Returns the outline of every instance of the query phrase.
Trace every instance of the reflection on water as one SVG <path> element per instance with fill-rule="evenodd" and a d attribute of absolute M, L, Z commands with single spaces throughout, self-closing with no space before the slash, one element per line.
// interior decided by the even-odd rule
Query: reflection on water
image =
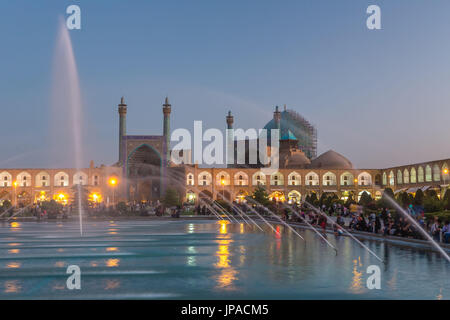
<path fill-rule="evenodd" d="M 362 283 L 362 271 L 358 271 L 358 267 L 362 267 L 361 261 L 359 256 L 358 259 L 353 260 L 353 269 L 352 273 L 353 275 L 351 284 L 350 289 L 353 293 L 359 294 L 363 292 L 364 290 Z"/>
<path fill-rule="evenodd" d="M 190 256 L 187 256 L 187 260 L 186 262 L 188 266 L 196 266 L 196 259 L 195 255 L 197 252 L 195 248 L 196 247 L 190 246 L 187 248 L 187 252 L 194 255 Z"/>
<path fill-rule="evenodd" d="M 12 229 L 16 229 L 20 228 L 21 224 L 18 222 L 12 222 L 11 221 L 10 226 Z"/>
<path fill-rule="evenodd" d="M 234 241 L 230 239 L 221 239 L 217 241 L 219 244 L 218 249 L 216 252 L 216 256 L 218 257 L 218 261 L 214 265 L 214 267 L 221 270 L 220 274 L 217 278 L 217 287 L 221 289 L 231 290 L 235 290 L 234 284 L 233 282 L 239 278 L 237 278 L 238 272 L 231 266 L 229 246 Z M 220 234 L 223 234 L 227 235 L 227 227 L 228 221 L 220 221 Z"/>
<path fill-rule="evenodd" d="M 19 246 L 22 244 L 20 243 L 8 243 L 8 246 Z"/>
<path fill-rule="evenodd" d="M 106 266 L 109 267 L 118 267 L 119 265 L 120 259 L 115 258 L 113 259 L 108 259 L 106 262 Z"/>
<path fill-rule="evenodd" d="M 366 267 L 377 262 L 358 245 L 346 237 L 335 237 L 330 233 L 329 240 L 339 248 L 339 256 L 329 252 L 327 245 L 314 232 L 307 230 L 300 231 L 307 241 L 303 241 L 282 226 L 272 228 L 262 225 L 264 232 L 260 232 L 245 223 L 197 221 L 177 221 L 172 223 L 153 221 L 117 221 L 118 227 L 110 227 L 109 221 L 97 222 L 97 229 L 87 221 L 86 237 L 80 240 L 78 223 L 64 222 L 61 229 L 54 224 L 21 222 L 20 232 L 14 232 L 9 223 L 0 226 L 0 240 L 3 245 L 3 260 L 0 265 L 0 299 L 33 298 L 55 299 L 76 297 L 85 298 L 93 297 L 108 298 L 111 294 L 118 298 L 139 296 L 162 292 L 181 298 L 203 299 L 212 298 L 260 299 L 265 293 L 276 299 L 306 299 L 311 298 L 338 299 L 357 298 L 446 299 L 450 267 L 438 254 L 367 241 L 368 245 L 379 255 L 388 256 L 389 266 L 383 270 L 381 290 L 369 290 L 366 286 Z M 67 275 L 64 268 L 72 264 L 80 265 L 87 275 L 79 292 L 69 292 L 65 285 Z M 108 232 L 119 233 L 112 238 Z"/>
<path fill-rule="evenodd" d="M 6 293 L 16 293 L 20 292 L 22 288 L 20 282 L 17 280 L 10 280 L 5 282 L 5 286 L 4 291 Z"/>
<path fill-rule="evenodd" d="M 19 268 L 21 267 L 21 263 L 19 262 L 11 262 L 7 264 L 6 267 L 7 268 L 12 268 L 14 269 Z"/>
<path fill-rule="evenodd" d="M 112 280 L 108 280 L 107 279 L 106 284 L 104 289 L 107 290 L 112 290 L 120 287 L 120 281 L 116 279 Z"/>

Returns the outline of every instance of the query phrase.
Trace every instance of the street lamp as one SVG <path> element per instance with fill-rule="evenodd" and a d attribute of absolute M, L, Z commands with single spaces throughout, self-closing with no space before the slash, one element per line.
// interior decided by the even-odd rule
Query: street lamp
<path fill-rule="evenodd" d="M 111 177 L 108 182 L 111 187 L 112 187 L 113 193 L 112 203 L 114 207 L 115 199 L 115 186 L 116 186 L 118 182 L 116 178 L 112 177 Z"/>
<path fill-rule="evenodd" d="M 17 206 L 17 189 L 16 191 L 17 187 L 17 181 L 15 181 L 13 182 L 14 190 L 14 206 Z"/>
<path fill-rule="evenodd" d="M 223 196 L 222 200 L 224 200 L 225 196 L 224 198 L 224 194 L 225 180 L 223 179 L 221 180 L 222 190 L 223 188 L 222 196 Z"/>

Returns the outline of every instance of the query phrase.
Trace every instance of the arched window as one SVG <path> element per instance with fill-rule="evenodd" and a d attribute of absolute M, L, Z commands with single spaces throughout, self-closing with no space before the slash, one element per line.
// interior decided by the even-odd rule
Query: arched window
<path fill-rule="evenodd" d="M 26 172 L 20 172 L 22 173 L 18 174 L 17 179 L 18 185 L 22 187 L 30 187 L 32 182 L 31 175 L 30 173 Z"/>
<path fill-rule="evenodd" d="M 417 181 L 420 183 L 424 182 L 424 171 L 423 167 L 420 166 L 418 169 L 417 176 Z"/>
<path fill-rule="evenodd" d="M 417 173 L 415 168 L 413 168 L 415 167 L 411 168 L 410 177 L 410 182 L 413 183 L 417 183 Z"/>
<path fill-rule="evenodd" d="M 188 173 L 186 177 L 186 184 L 190 186 L 193 186 L 195 182 L 194 181 L 194 175 L 192 173 Z"/>
<path fill-rule="evenodd" d="M 367 172 L 363 172 L 358 175 L 358 185 L 363 186 L 368 186 L 372 185 L 372 179 L 371 175 Z"/>
<path fill-rule="evenodd" d="M 234 176 L 234 185 L 244 186 L 248 185 L 248 176 L 246 173 L 242 172 L 237 172 Z"/>
<path fill-rule="evenodd" d="M 210 173 L 206 171 L 202 172 L 198 175 L 198 184 L 201 186 L 208 186 L 210 185 L 212 181 L 212 177 Z"/>
<path fill-rule="evenodd" d="M 12 185 L 12 177 L 10 173 L 5 171 L 1 173 L 0 174 L 0 187 L 11 187 Z"/>
<path fill-rule="evenodd" d="M 436 181 L 440 181 L 441 179 L 441 172 L 439 167 L 436 163 L 433 167 L 433 180 Z"/>
<path fill-rule="evenodd" d="M 288 176 L 288 184 L 296 186 L 301 185 L 301 178 L 300 174 L 294 171 L 295 172 L 291 172 Z"/>
<path fill-rule="evenodd" d="M 264 175 L 261 171 L 257 171 L 259 172 L 254 173 L 252 177 L 252 185 L 264 185 L 266 184 L 266 180 L 265 173 Z"/>
<path fill-rule="evenodd" d="M 67 173 L 63 172 L 58 172 L 54 177 L 54 186 L 58 186 L 65 187 L 69 186 L 69 176 Z"/>
<path fill-rule="evenodd" d="M 403 184 L 403 178 L 401 170 L 398 170 L 397 173 L 397 184 Z"/>
<path fill-rule="evenodd" d="M 410 177 L 409 172 L 407 168 L 405 168 L 403 174 L 403 180 L 405 184 L 409 184 L 410 182 Z"/>
<path fill-rule="evenodd" d="M 341 173 L 340 180 L 340 185 L 343 186 L 349 186 L 354 185 L 354 176 L 350 172 L 346 172 L 342 174 Z"/>
<path fill-rule="evenodd" d="M 309 172 L 305 177 L 305 184 L 309 186 L 318 186 L 319 184 L 319 177 L 317 173 L 313 172 Z"/>
<path fill-rule="evenodd" d="M 430 165 L 427 165 L 425 171 L 425 181 L 427 182 L 431 182 L 432 180 L 432 170 Z"/>
<path fill-rule="evenodd" d="M 46 187 L 50 186 L 50 176 L 47 172 L 43 171 L 36 175 L 36 187 Z"/>
<path fill-rule="evenodd" d="M 230 178 L 229 174 L 223 171 L 216 175 L 216 185 L 220 186 L 225 185 L 230 185 Z"/>
<path fill-rule="evenodd" d="M 337 184 L 336 182 L 337 182 L 336 176 L 335 174 L 331 172 L 328 172 L 323 175 L 323 185 L 326 186 L 333 186 Z"/>
<path fill-rule="evenodd" d="M 392 171 L 390 171 L 389 176 L 389 184 L 390 186 L 394 186 L 395 184 L 395 179 L 394 172 Z"/>
<path fill-rule="evenodd" d="M 383 176 L 382 181 L 383 179 L 383 185 L 387 185 L 387 176 L 386 172 L 383 172 Z"/>
<path fill-rule="evenodd" d="M 284 176 L 279 172 L 274 172 L 270 177 L 270 182 L 272 186 L 280 186 L 284 185 Z"/>
<path fill-rule="evenodd" d="M 73 177 L 73 185 L 79 185 L 77 184 L 83 185 L 87 185 L 88 181 L 88 175 L 85 173 L 81 171 L 76 173 L 75 173 Z"/>

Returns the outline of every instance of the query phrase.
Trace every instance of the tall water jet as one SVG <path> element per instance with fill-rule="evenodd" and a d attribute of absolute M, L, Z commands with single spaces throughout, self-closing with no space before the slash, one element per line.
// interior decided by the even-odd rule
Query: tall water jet
<path fill-rule="evenodd" d="M 76 62 L 69 33 L 62 16 L 59 20 L 58 32 L 53 64 L 52 103 L 52 115 L 58 120 L 53 119 L 53 126 L 57 127 L 58 139 L 63 139 L 67 136 L 68 141 L 61 141 L 57 149 L 59 152 L 71 157 L 70 158 L 78 172 L 82 166 L 81 130 L 82 126 L 82 105 L 80 88 Z M 80 229 L 80 234 L 83 234 L 82 204 L 81 201 L 81 184 L 78 184 L 78 209 Z M 66 127 L 64 121 L 65 119 L 69 120 Z"/>

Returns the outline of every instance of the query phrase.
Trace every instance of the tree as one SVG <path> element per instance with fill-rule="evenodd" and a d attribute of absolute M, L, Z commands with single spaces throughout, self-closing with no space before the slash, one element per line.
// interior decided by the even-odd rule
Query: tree
<path fill-rule="evenodd" d="M 11 201 L 7 200 L 4 200 L 2 204 L 2 211 L 5 211 L 12 207 Z"/>
<path fill-rule="evenodd" d="M 360 199 L 359 204 L 366 207 L 372 200 L 371 196 L 365 191 L 361 194 L 361 195 Z"/>
<path fill-rule="evenodd" d="M 345 206 L 348 207 L 353 204 L 356 204 L 356 202 L 353 197 L 353 195 L 351 192 L 348 196 L 348 197 L 345 203 Z"/>
<path fill-rule="evenodd" d="M 252 196 L 253 200 L 262 205 L 266 206 L 270 203 L 268 194 L 263 186 L 259 185 L 258 185 L 254 192 Z"/>
<path fill-rule="evenodd" d="M 381 199 L 380 200 L 380 204 L 382 207 L 393 208 L 392 202 L 390 201 L 395 201 L 395 198 L 393 190 L 391 188 L 387 187 L 384 191 Z"/>
<path fill-rule="evenodd" d="M 424 194 L 422 190 L 420 189 L 419 188 L 416 192 L 414 199 L 414 204 L 419 206 L 423 206 L 424 200 Z"/>
<path fill-rule="evenodd" d="M 445 192 L 442 202 L 443 202 L 443 205 L 444 209 L 449 210 L 450 210 L 450 189 L 446 189 Z"/>
<path fill-rule="evenodd" d="M 400 196 L 400 202 L 402 206 L 403 208 L 404 206 L 404 208 L 409 206 L 410 202 L 410 197 L 409 199 L 408 193 L 404 192 L 402 192 Z"/>
<path fill-rule="evenodd" d="M 176 206 L 180 205 L 180 198 L 177 191 L 175 189 L 171 188 L 167 188 L 163 199 L 162 201 L 165 206 L 167 207 Z"/>
<path fill-rule="evenodd" d="M 318 201 L 317 195 L 315 192 L 311 193 L 310 198 L 310 199 L 309 203 L 313 205 L 318 205 L 319 203 L 319 199 Z"/>

